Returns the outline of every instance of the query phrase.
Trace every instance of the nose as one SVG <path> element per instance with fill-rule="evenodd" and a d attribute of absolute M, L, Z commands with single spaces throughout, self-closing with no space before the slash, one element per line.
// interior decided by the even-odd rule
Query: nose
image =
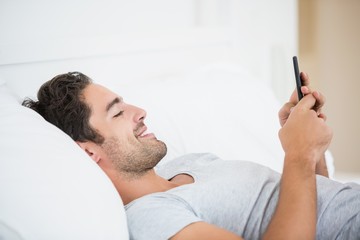
<path fill-rule="evenodd" d="M 146 117 L 147 114 L 145 110 L 141 108 L 134 106 L 133 105 L 134 109 L 134 122 L 138 123 L 144 121 Z"/>

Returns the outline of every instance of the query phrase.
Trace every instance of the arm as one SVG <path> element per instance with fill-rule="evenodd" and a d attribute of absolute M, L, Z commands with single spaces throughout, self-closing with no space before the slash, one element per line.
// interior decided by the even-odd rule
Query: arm
<path fill-rule="evenodd" d="M 318 163 L 317 162 L 316 169 L 316 174 L 321 175 L 325 177 L 329 178 L 329 175 L 326 162 L 325 156 L 324 154 Z"/>
<path fill-rule="evenodd" d="M 312 92 L 309 86 L 310 85 L 310 81 L 308 75 L 302 72 L 301 75 L 301 79 L 303 84 L 302 91 L 304 95 L 312 94 L 315 97 L 316 101 L 315 106 L 314 104 L 313 110 L 317 111 L 318 116 L 326 121 L 326 116 L 322 111 L 322 107 L 323 107 L 325 103 L 325 99 L 323 95 L 316 91 Z M 295 89 L 291 96 L 289 102 L 288 102 L 280 109 L 279 113 L 279 117 L 280 125 L 283 126 L 286 122 L 292 110 L 296 105 L 298 102 L 297 93 Z M 324 154 L 317 162 L 316 169 L 316 174 L 321 175 L 326 177 L 330 177 L 329 176 L 325 159 L 325 158 Z"/>
<path fill-rule="evenodd" d="M 265 234 L 263 239 L 314 239 L 316 230 L 317 203 L 316 182 L 315 172 L 317 164 L 323 156 L 332 138 L 332 132 L 323 119 L 316 112 L 312 110 L 316 103 L 317 99 L 311 94 L 304 96 L 304 99 L 295 106 L 279 133 L 279 135 L 285 154 L 284 168 L 280 188 L 280 194 L 277 208 Z"/>
<path fill-rule="evenodd" d="M 300 157 L 290 154 L 285 157 L 284 169 L 280 185 L 280 195 L 276 211 L 262 239 L 314 239 L 316 230 L 316 185 L 314 169 L 314 165 L 310 164 L 303 164 L 299 163 Z"/>
<path fill-rule="evenodd" d="M 205 222 L 197 222 L 189 225 L 184 228 L 171 238 L 171 240 L 182 240 L 186 239 L 187 240 L 217 240 L 221 239 L 232 240 L 241 240 L 242 238 L 229 231 L 226 230 Z"/>

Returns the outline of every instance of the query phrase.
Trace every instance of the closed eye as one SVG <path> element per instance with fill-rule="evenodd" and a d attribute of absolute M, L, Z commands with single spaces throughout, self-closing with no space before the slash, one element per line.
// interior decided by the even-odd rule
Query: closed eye
<path fill-rule="evenodd" d="M 122 115 L 124 111 L 120 111 L 120 112 L 113 116 L 113 118 L 116 118 Z"/>

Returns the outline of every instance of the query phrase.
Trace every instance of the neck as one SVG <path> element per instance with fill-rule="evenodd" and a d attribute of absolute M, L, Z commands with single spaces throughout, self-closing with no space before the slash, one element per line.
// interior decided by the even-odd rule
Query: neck
<path fill-rule="evenodd" d="M 127 204 L 136 199 L 151 193 L 159 192 L 163 192 L 175 187 L 179 185 L 169 181 L 163 178 L 156 174 L 154 170 L 152 169 L 142 176 L 137 178 L 129 179 L 122 178 L 119 174 L 114 175 L 110 177 L 112 181 L 120 195 L 124 204 Z"/>

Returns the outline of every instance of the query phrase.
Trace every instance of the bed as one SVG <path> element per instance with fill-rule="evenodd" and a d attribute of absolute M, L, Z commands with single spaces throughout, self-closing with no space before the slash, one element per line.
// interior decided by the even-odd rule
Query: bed
<path fill-rule="evenodd" d="M 19 105 L 24 97 L 36 98 L 36 92 L 40 85 L 57 74 L 72 71 L 80 71 L 123 96 L 125 101 L 144 108 L 148 113 L 146 122 L 150 130 L 167 143 L 168 153 L 160 164 L 188 152 L 212 152 L 227 160 L 248 160 L 260 163 L 281 173 L 283 154 L 277 135 L 279 127 L 277 116 L 279 108 L 294 86 L 292 82 L 291 56 L 296 54 L 296 13 L 296 1 L 277 1 L 273 3 L 240 1 L 175 1 L 171 3 L 157 0 L 150 4 L 146 1 L 126 2 L 109 1 L 105 6 L 102 1 L 80 2 L 73 5 L 68 0 L 56 5 L 57 12 L 51 11 L 54 6 L 43 2 L 19 4 L 9 1 L 3 3 L 0 15 L 11 24 L 0 25 L 6 37 L 0 41 L 0 146 L 2 155 L 0 163 L 0 239 L 128 239 L 126 219 L 121 199 L 110 181 L 101 170 L 70 138 L 32 111 Z M 94 29 L 86 31 L 88 23 L 79 19 L 80 9 L 84 20 L 88 18 Z M 105 27 L 96 21 L 105 16 L 110 17 Z M 63 23 L 58 12 L 67 12 L 67 21 Z M 330 170 L 333 174 L 332 156 L 328 155 Z M 11 33 L 16 27 L 22 27 L 23 32 Z M 46 27 L 42 21 L 53 15 Z M 45 16 L 35 18 L 35 12 Z M 20 15 L 23 21 L 15 20 Z M 274 27 L 275 34 L 269 28 Z M 94 17 L 94 12 L 101 16 Z"/>

